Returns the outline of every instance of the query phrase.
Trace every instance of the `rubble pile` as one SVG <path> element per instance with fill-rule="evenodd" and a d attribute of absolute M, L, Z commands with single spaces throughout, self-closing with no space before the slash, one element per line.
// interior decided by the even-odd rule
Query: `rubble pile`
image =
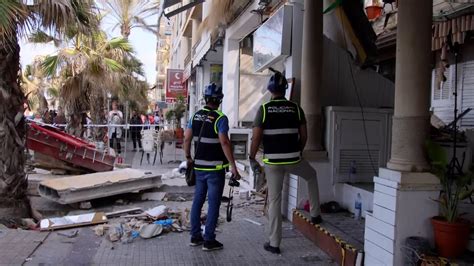
<path fill-rule="evenodd" d="M 187 208 L 183 210 L 170 210 L 166 205 L 161 205 L 138 214 L 130 215 L 126 215 L 119 217 L 117 222 L 106 224 L 97 225 L 93 230 L 97 236 L 105 236 L 110 242 L 117 242 L 119 241 L 124 244 L 133 242 L 137 238 L 147 239 L 159 236 L 164 233 L 173 232 L 181 232 L 189 230 L 190 223 L 189 216 L 190 212 Z"/>

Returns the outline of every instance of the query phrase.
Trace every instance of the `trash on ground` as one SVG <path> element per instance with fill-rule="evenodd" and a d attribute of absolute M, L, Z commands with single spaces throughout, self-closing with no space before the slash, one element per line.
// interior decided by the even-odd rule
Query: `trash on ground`
<path fill-rule="evenodd" d="M 151 218 L 156 219 L 163 217 L 167 215 L 167 211 L 168 209 L 165 205 L 162 205 L 155 207 L 144 212 L 151 217 Z"/>
<path fill-rule="evenodd" d="M 42 231 L 51 230 L 55 230 L 71 228 L 83 226 L 88 225 L 92 225 L 99 224 L 108 222 L 105 213 L 101 212 L 96 212 L 92 213 L 77 215 L 70 215 L 62 217 L 49 218 L 41 220 L 40 225 L 40 230 Z"/>
<path fill-rule="evenodd" d="M 264 225 L 263 224 L 252 220 L 247 218 L 242 219 L 253 224 L 260 226 Z"/>
<path fill-rule="evenodd" d="M 163 226 L 160 224 L 154 223 L 152 224 L 148 224 L 142 227 L 140 230 L 139 234 L 141 238 L 147 239 L 158 236 L 163 232 Z"/>
<path fill-rule="evenodd" d="M 182 170 L 179 169 L 179 168 L 175 168 L 170 171 L 166 173 L 164 173 L 161 177 L 162 180 L 178 178 L 184 178 L 185 170 L 182 174 Z"/>

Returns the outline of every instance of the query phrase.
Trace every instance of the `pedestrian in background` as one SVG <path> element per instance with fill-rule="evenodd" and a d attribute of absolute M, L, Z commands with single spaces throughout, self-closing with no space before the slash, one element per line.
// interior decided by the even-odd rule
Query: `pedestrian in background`
<path fill-rule="evenodd" d="M 139 150 L 142 150 L 141 137 L 141 133 L 142 127 L 139 125 L 142 125 L 142 121 L 140 117 L 135 110 L 133 111 L 132 112 L 132 116 L 130 122 L 132 126 L 130 130 L 131 130 L 131 136 L 133 144 L 133 151 L 135 152 L 137 148 L 137 141 L 138 143 Z"/>
<path fill-rule="evenodd" d="M 112 109 L 113 110 L 109 111 L 108 117 L 108 121 L 109 127 L 108 136 L 110 143 L 109 142 L 110 147 L 115 149 L 116 147 L 116 151 L 120 156 L 121 152 L 121 145 L 120 140 L 122 136 L 122 127 L 118 126 L 122 124 L 123 118 L 123 113 L 119 110 L 118 109 L 118 105 L 116 101 L 112 101 Z"/>

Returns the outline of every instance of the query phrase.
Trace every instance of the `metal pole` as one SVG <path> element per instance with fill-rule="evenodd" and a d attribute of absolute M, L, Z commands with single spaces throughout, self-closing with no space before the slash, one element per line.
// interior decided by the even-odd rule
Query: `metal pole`
<path fill-rule="evenodd" d="M 107 140 L 105 144 L 104 150 L 110 148 L 110 140 L 108 136 L 109 136 L 110 128 L 109 114 L 110 112 L 110 98 L 108 94 L 107 95 L 107 112 L 106 116 L 107 124 Z"/>
<path fill-rule="evenodd" d="M 129 107 L 129 102 L 127 99 L 125 109 L 125 140 L 124 155 L 124 159 L 126 159 L 127 151 L 128 133 L 129 125 L 128 125 Z"/>

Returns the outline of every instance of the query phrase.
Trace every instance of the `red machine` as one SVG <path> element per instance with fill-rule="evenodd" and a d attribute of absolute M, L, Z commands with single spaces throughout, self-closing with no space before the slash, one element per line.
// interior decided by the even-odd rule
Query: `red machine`
<path fill-rule="evenodd" d="M 63 132 L 53 127 L 45 126 L 41 126 L 33 122 L 29 124 L 29 129 L 27 137 L 27 148 L 44 155 L 49 156 L 67 163 L 86 172 L 100 172 L 113 170 L 115 157 L 105 153 L 104 151 L 97 150 L 94 145 L 81 139 Z"/>

